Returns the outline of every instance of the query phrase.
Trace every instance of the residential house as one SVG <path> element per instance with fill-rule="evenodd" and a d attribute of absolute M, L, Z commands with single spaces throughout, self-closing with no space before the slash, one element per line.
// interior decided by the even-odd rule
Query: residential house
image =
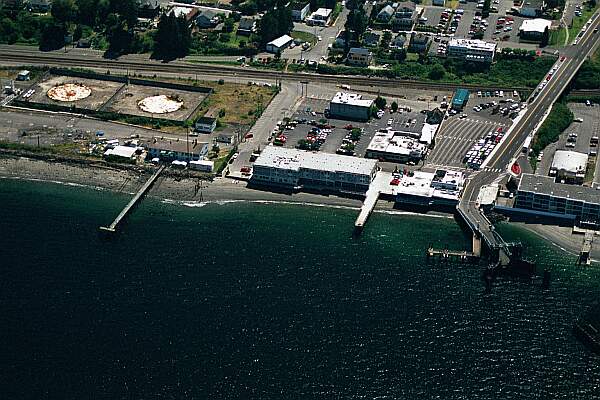
<path fill-rule="evenodd" d="M 381 35 L 373 32 L 366 32 L 363 34 L 362 41 L 363 45 L 369 47 L 374 47 L 378 45 L 381 38 Z"/>
<path fill-rule="evenodd" d="M 394 13 L 394 8 L 391 7 L 393 6 L 387 5 L 383 7 L 377 15 L 376 19 L 377 21 L 382 23 L 386 23 L 390 21 Z"/>
<path fill-rule="evenodd" d="M 216 136 L 216 142 L 231 145 L 233 145 L 235 141 L 235 135 L 233 134 L 221 133 Z"/>
<path fill-rule="evenodd" d="M 245 16 L 240 19 L 239 25 L 237 30 L 237 34 L 240 35 L 249 36 L 257 31 L 257 19 L 252 17 Z"/>
<path fill-rule="evenodd" d="M 37 12 L 49 12 L 52 6 L 52 0 L 29 0 L 28 4 L 30 9 Z"/>
<path fill-rule="evenodd" d="M 429 36 L 421 33 L 412 32 L 408 50 L 415 53 L 424 53 L 427 51 L 430 41 Z"/>
<path fill-rule="evenodd" d="M 310 10 L 310 3 L 308 2 L 303 2 L 299 1 L 291 4 L 290 7 L 291 12 L 292 16 L 292 20 L 298 22 L 304 21 Z"/>
<path fill-rule="evenodd" d="M 403 48 L 405 44 L 406 40 L 406 37 L 402 34 L 398 34 L 395 38 L 394 37 L 390 43 L 390 47 L 395 48 Z"/>
<path fill-rule="evenodd" d="M 194 127 L 195 131 L 203 133 L 212 133 L 216 127 L 217 119 L 215 118 L 205 117 L 201 117 L 196 120 Z"/>
<path fill-rule="evenodd" d="M 138 17 L 152 19 L 158 17 L 161 9 L 159 0 L 140 0 L 138 7 Z"/>
<path fill-rule="evenodd" d="M 410 31 L 414 25 L 416 21 L 417 17 L 416 7 L 413 2 L 400 2 L 393 16 L 392 23 L 392 27 L 394 31 Z"/>
<path fill-rule="evenodd" d="M 372 53 L 368 49 L 362 48 L 351 48 L 348 53 L 347 58 L 347 62 L 349 65 L 360 66 L 368 66 L 371 64 L 373 57 Z"/>
<path fill-rule="evenodd" d="M 202 29 L 206 29 L 213 28 L 219 24 L 220 19 L 216 11 L 212 10 L 201 10 L 196 18 L 196 24 L 198 28 Z"/>

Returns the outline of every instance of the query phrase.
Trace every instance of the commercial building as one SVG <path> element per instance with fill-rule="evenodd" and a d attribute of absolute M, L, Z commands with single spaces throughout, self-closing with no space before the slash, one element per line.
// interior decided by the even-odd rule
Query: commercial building
<path fill-rule="evenodd" d="M 594 188 L 556 183 L 552 177 L 528 174 L 523 174 L 520 180 L 515 205 L 517 209 L 529 210 L 531 215 L 549 217 L 553 215 L 571 219 L 578 225 L 600 227 L 600 190 Z"/>
<path fill-rule="evenodd" d="M 349 65 L 362 66 L 368 66 L 371 64 L 373 57 L 372 53 L 368 49 L 364 48 L 351 48 L 348 53 L 347 58 L 347 62 Z"/>
<path fill-rule="evenodd" d="M 403 204 L 434 206 L 455 206 L 459 201 L 459 197 L 464 185 L 465 177 L 461 172 L 449 170 L 436 170 L 435 173 L 419 171 L 408 172 L 406 173 L 402 172 L 396 175 L 397 187 L 393 190 L 396 195 L 395 202 Z"/>
<path fill-rule="evenodd" d="M 290 5 L 290 8 L 293 21 L 300 22 L 300 21 L 304 21 L 310 10 L 310 3 L 308 2 L 295 2 Z"/>
<path fill-rule="evenodd" d="M 162 161 L 182 161 L 187 162 L 200 160 L 208 154 L 209 147 L 207 143 L 198 142 L 197 140 L 187 142 L 184 140 L 179 141 L 167 140 L 155 140 L 146 144 L 148 151 L 149 158 L 158 158 Z"/>
<path fill-rule="evenodd" d="M 526 20 L 523 21 L 519 29 L 519 36 L 521 40 L 528 41 L 534 41 L 538 42 L 542 40 L 542 38 L 546 32 L 548 32 L 553 22 L 545 19 L 537 18 L 536 19 Z"/>
<path fill-rule="evenodd" d="M 195 131 L 203 133 L 212 133 L 216 127 L 217 119 L 215 118 L 205 117 L 201 117 L 196 120 L 196 121 L 194 125 Z"/>
<path fill-rule="evenodd" d="M 468 90 L 464 89 L 457 89 L 453 97 L 452 102 L 452 108 L 456 110 L 462 110 L 466 104 L 469 98 L 469 94 Z"/>
<path fill-rule="evenodd" d="M 525 17 L 532 18 L 539 17 L 543 13 L 546 8 L 546 4 L 544 0 L 528 0 L 524 1 L 519 9 L 519 14 Z"/>
<path fill-rule="evenodd" d="M 554 155 L 553 161 L 550 170 L 550 176 L 555 177 L 557 181 L 565 183 L 572 183 L 579 184 L 583 183 L 587 167 L 588 158 L 588 154 L 573 151 L 563 150 L 557 150 Z"/>
<path fill-rule="evenodd" d="M 320 8 L 313 12 L 310 16 L 306 21 L 307 25 L 326 26 L 329 22 L 329 20 L 332 13 L 332 9 Z"/>
<path fill-rule="evenodd" d="M 457 58 L 467 61 L 492 63 L 496 50 L 496 43 L 488 42 L 480 40 L 456 39 L 451 39 L 448 44 L 447 51 L 447 56 Z"/>
<path fill-rule="evenodd" d="M 403 163 L 412 162 L 416 163 L 425 157 L 428 150 L 427 145 L 414 138 L 403 135 L 396 131 L 390 130 L 376 132 L 371 140 L 366 151 L 365 156 L 367 158 L 377 159 L 383 161 L 387 161 Z"/>
<path fill-rule="evenodd" d="M 374 100 L 364 99 L 363 100 L 362 95 L 342 92 L 338 92 L 330 102 L 329 111 L 331 117 L 345 119 L 361 121 L 365 121 L 369 119 L 371 114 L 371 108 L 374 104 Z"/>
<path fill-rule="evenodd" d="M 343 192 L 365 193 L 375 176 L 377 169 L 377 161 L 354 157 L 323 153 L 314 153 L 301 150 L 272 146 L 267 146 L 254 163 L 251 180 L 253 183 L 285 187 L 296 189 L 307 188 L 330 191 Z"/>
<path fill-rule="evenodd" d="M 286 48 L 292 43 L 293 39 L 290 35 L 284 35 L 266 44 L 266 51 L 275 54 L 282 51 Z"/>

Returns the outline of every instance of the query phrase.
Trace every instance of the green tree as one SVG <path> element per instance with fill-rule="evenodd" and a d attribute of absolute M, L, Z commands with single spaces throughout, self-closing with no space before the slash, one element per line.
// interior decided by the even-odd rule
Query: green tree
<path fill-rule="evenodd" d="M 381 110 L 385 108 L 386 104 L 386 101 L 384 97 L 378 96 L 375 100 L 375 104 L 377 108 Z"/>
<path fill-rule="evenodd" d="M 268 11 L 259 22 L 258 33 L 260 44 L 264 46 L 267 43 L 281 36 L 289 33 L 293 28 L 293 22 L 290 10 L 286 6 Z"/>
<path fill-rule="evenodd" d="M 163 14 L 160 18 L 155 36 L 155 40 L 153 57 L 165 60 L 170 60 L 187 55 L 191 44 L 191 32 L 184 16 L 176 17 L 172 11 L 169 15 Z"/>
<path fill-rule="evenodd" d="M 230 17 L 224 20 L 224 24 L 223 28 L 224 32 L 233 32 L 234 28 L 234 19 Z"/>
<path fill-rule="evenodd" d="M 395 112 L 398 110 L 398 103 L 395 101 L 394 100 L 391 104 L 391 109 L 394 113 Z"/>
<path fill-rule="evenodd" d="M 43 28 L 40 40 L 40 49 L 46 51 L 51 50 L 55 50 L 63 47 L 64 43 L 64 38 L 66 31 L 62 24 L 58 24 L 53 22 L 47 25 Z"/>
<path fill-rule="evenodd" d="M 433 80 L 438 80 L 442 79 L 445 75 L 446 71 L 443 65 L 436 63 L 431 68 L 428 74 L 428 77 Z"/>
<path fill-rule="evenodd" d="M 78 7 L 74 0 L 54 0 L 52 4 L 51 10 L 51 14 L 57 22 L 65 24 L 73 21 L 76 19 L 78 12 Z"/>
<path fill-rule="evenodd" d="M 98 9 L 98 0 L 77 0 L 78 10 L 78 22 L 90 26 L 95 26 Z"/>

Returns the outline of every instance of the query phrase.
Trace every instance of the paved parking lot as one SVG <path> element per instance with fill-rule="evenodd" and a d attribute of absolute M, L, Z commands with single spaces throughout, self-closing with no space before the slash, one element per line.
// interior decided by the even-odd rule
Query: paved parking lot
<path fill-rule="evenodd" d="M 496 131 L 500 127 L 506 130 L 510 124 L 497 121 L 492 121 L 470 117 L 463 119 L 453 117 L 443 123 L 442 127 L 435 140 L 435 147 L 427 159 L 427 166 L 444 166 L 458 168 L 464 168 L 465 164 L 463 161 L 464 156 L 473 144 L 490 132 Z"/>
<path fill-rule="evenodd" d="M 378 130 L 388 127 L 400 131 L 420 130 L 425 118 L 421 111 L 427 108 L 428 104 L 423 102 L 404 100 L 398 100 L 399 107 L 410 107 L 410 113 L 405 110 L 392 113 L 387 110 L 381 119 L 374 118 L 367 122 L 360 122 L 328 118 L 327 123 L 334 126 L 319 151 L 333 154 L 341 145 L 344 138 L 349 131 L 343 127 L 347 125 L 363 129 L 363 134 L 360 139 L 355 145 L 355 156 L 364 157 L 367 148 L 372 138 Z M 306 119 L 309 123 L 312 119 L 317 122 L 325 118 L 324 111 L 330 105 L 328 100 L 316 98 L 307 98 L 300 105 L 291 118 L 298 120 Z M 284 146 L 290 148 L 296 147 L 299 140 L 304 139 L 312 127 L 310 124 L 299 124 L 292 130 L 286 130 L 287 141 Z M 388 103 L 392 102 L 388 98 Z"/>
<path fill-rule="evenodd" d="M 536 174 L 541 175 L 548 175 L 552 162 L 556 150 L 569 150 L 589 154 L 591 150 L 598 151 L 598 145 L 594 146 L 590 146 L 590 141 L 591 137 L 600 135 L 600 105 L 587 106 L 581 103 L 572 103 L 568 106 L 574 114 L 575 119 L 581 118 L 583 122 L 574 122 L 562 133 L 557 142 L 551 144 L 544 150 L 544 154 L 536 169 Z M 596 184 L 600 183 L 600 163 L 596 163 L 596 168 L 594 178 Z M 575 139 L 568 140 L 570 134 L 578 134 Z M 568 144 L 573 142 L 574 146 Z"/>

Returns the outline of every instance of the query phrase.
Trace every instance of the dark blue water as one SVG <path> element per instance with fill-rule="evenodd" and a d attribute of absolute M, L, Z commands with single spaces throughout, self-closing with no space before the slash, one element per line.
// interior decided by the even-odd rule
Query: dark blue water
<path fill-rule="evenodd" d="M 572 258 L 530 234 L 505 225 L 502 230 L 510 239 L 519 238 L 526 244 L 528 257 L 537 259 L 539 268 L 550 267 L 554 275 L 550 292 L 544 294 L 538 285 L 502 280 L 496 283 L 491 295 L 484 295 L 479 267 L 464 265 L 426 265 L 423 250 L 430 244 L 460 249 L 470 246 L 470 240 L 451 219 L 418 216 L 374 214 L 361 238 L 350 237 L 356 211 L 283 205 L 238 203 L 191 208 L 147 200 L 134 212 L 122 231 L 110 240 L 98 235 L 98 226 L 108 224 L 129 198 L 107 192 L 49 184 L 0 180 L 0 364 L 0 398 L 13 399 L 375 399 L 600 399 L 600 359 L 590 354 L 571 334 L 572 323 L 599 295 L 600 269 L 575 266 Z"/>

